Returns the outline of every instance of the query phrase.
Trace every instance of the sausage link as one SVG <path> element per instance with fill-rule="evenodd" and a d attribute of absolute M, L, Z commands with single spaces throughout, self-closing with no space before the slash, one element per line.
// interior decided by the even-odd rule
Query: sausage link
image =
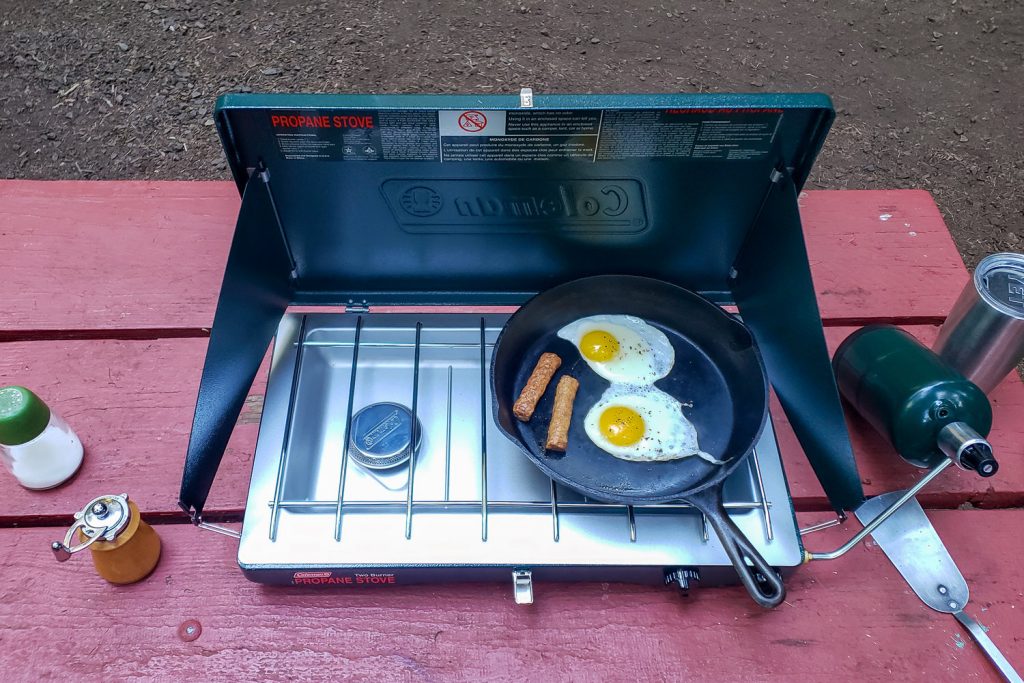
<path fill-rule="evenodd" d="M 579 386 L 579 381 L 569 375 L 563 375 L 557 384 L 552 413 L 549 425 L 546 445 L 546 449 L 564 452 L 568 445 L 568 433 L 572 415 L 573 405 Z"/>
<path fill-rule="evenodd" d="M 513 413 L 521 421 L 526 422 L 530 420 L 551 379 L 561 364 L 561 358 L 555 353 L 545 353 L 540 356 L 535 367 L 520 394 L 513 407 Z"/>

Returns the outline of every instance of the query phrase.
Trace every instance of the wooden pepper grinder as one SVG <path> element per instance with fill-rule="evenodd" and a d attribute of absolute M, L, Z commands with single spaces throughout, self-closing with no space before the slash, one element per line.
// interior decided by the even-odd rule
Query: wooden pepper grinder
<path fill-rule="evenodd" d="M 128 500 L 127 494 L 101 496 L 89 502 L 83 510 L 75 513 L 75 522 L 68 531 L 63 542 L 56 541 L 51 544 L 51 548 L 58 562 L 68 561 L 73 554 L 86 548 L 90 549 L 95 569 L 101 577 L 114 584 L 128 584 L 136 582 L 148 576 L 156 566 L 161 552 L 160 538 L 151 526 L 144 522 L 135 503 Z"/>

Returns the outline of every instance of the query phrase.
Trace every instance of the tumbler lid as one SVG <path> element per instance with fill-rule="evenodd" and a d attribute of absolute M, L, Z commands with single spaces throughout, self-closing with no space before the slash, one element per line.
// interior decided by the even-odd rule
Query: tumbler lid
<path fill-rule="evenodd" d="M 986 302 L 1005 315 L 1024 320 L 1024 254 L 1005 252 L 990 255 L 984 258 L 977 267 L 974 274 L 974 283 L 980 295 Z"/>

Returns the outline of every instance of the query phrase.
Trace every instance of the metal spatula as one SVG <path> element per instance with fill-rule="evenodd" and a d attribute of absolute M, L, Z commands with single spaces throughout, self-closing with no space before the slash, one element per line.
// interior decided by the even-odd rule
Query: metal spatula
<path fill-rule="evenodd" d="M 872 533 L 874 539 L 910 586 L 926 605 L 937 611 L 952 614 L 966 629 L 1006 680 L 1012 683 L 1023 683 L 1021 678 L 989 637 L 981 625 L 963 611 L 969 599 L 969 590 L 966 582 L 917 500 L 913 499 L 908 502 Z M 905 492 L 897 491 L 870 498 L 854 512 L 862 524 L 867 524 Z"/>

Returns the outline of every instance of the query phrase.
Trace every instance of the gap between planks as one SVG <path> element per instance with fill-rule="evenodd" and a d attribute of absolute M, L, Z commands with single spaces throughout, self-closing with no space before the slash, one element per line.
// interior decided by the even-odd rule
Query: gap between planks
<path fill-rule="evenodd" d="M 0 330 L 0 342 L 67 341 L 90 340 L 118 340 L 137 341 L 184 338 L 207 338 L 210 334 L 209 328 L 97 328 L 93 329 L 45 330 Z"/>
<path fill-rule="evenodd" d="M 1024 509 L 1024 493 L 1013 495 L 1002 495 L 996 500 L 981 507 L 967 501 L 958 500 L 942 492 L 937 492 L 931 495 L 925 490 L 917 497 L 925 511 L 975 510 L 986 511 Z M 74 521 L 72 514 L 61 514 L 45 515 L 0 516 L 0 529 L 15 528 L 28 528 L 69 527 Z M 166 511 L 148 512 L 143 510 L 142 517 L 150 525 L 175 525 L 192 524 L 185 512 Z M 793 499 L 794 511 L 801 514 L 826 513 L 835 514 L 826 497 L 819 498 Z M 222 524 L 227 523 L 242 523 L 245 509 L 221 509 L 203 514 L 203 521 Z"/>
<path fill-rule="evenodd" d="M 210 328 L 93 328 L 91 329 L 45 330 L 20 330 L 16 329 L 0 330 L 0 343 L 16 342 L 86 340 L 124 340 L 131 341 L 188 338 L 209 338 Z M 822 320 L 823 328 L 846 327 L 858 327 L 871 324 L 891 324 L 900 326 L 941 325 L 944 321 L 944 317 L 934 316 L 909 316 L 911 317 L 841 318 Z"/>
<path fill-rule="evenodd" d="M 75 521 L 72 514 L 56 514 L 52 515 L 0 516 L 0 529 L 23 528 L 63 528 L 70 527 Z M 191 525 L 191 519 L 183 512 L 166 511 L 160 512 L 150 512 L 142 511 L 142 519 L 151 525 L 158 526 Z M 219 524 L 242 523 L 244 515 L 244 509 L 236 510 L 220 510 L 203 515 L 203 521 Z"/>

